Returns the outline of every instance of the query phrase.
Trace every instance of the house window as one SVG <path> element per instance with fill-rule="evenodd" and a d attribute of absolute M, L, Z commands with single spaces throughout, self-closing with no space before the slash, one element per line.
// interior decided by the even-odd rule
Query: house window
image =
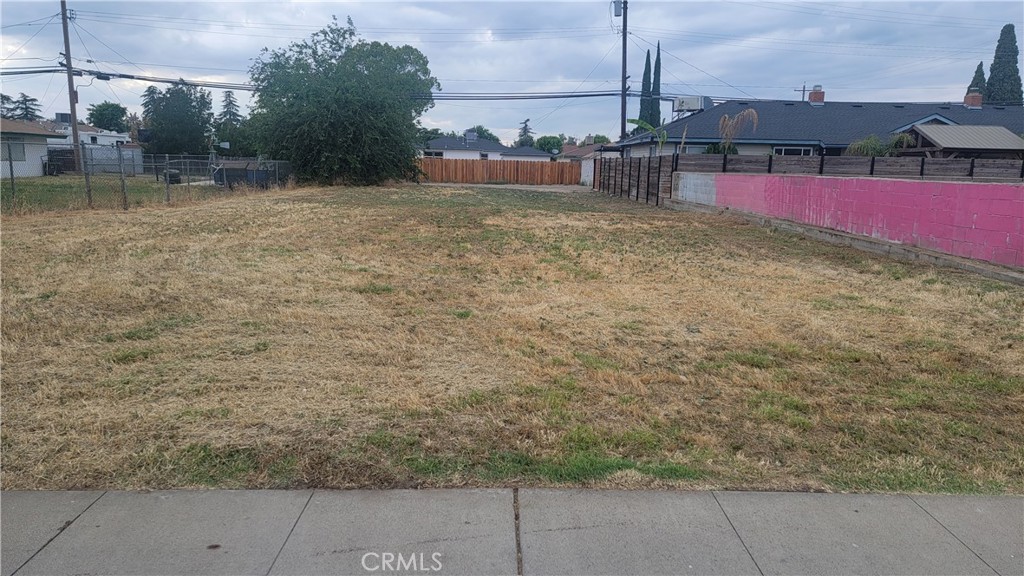
<path fill-rule="evenodd" d="M 481 153 L 480 155 L 480 159 L 485 160 L 487 160 L 489 156 L 488 157 L 488 153 Z"/>
<path fill-rule="evenodd" d="M 773 148 L 773 154 L 778 155 L 812 156 L 814 155 L 814 151 L 812 147 L 784 147 L 778 146 Z"/>
<path fill-rule="evenodd" d="M 707 146 L 701 145 L 688 145 L 684 147 L 683 152 L 685 154 L 701 154 L 705 152 Z"/>
<path fill-rule="evenodd" d="M 98 142 L 98 140 L 97 136 L 91 136 L 90 139 L 90 143 L 95 144 L 99 143 Z"/>
<path fill-rule="evenodd" d="M 442 151 L 424 151 L 423 155 L 426 157 L 440 158 L 444 156 Z"/>
<path fill-rule="evenodd" d="M 26 161 L 25 148 L 25 144 L 12 139 L 4 141 L 0 146 L 0 160 L 7 161 Z"/>
<path fill-rule="evenodd" d="M 649 156 L 656 156 L 657 154 L 657 148 L 654 144 L 649 147 Z"/>
<path fill-rule="evenodd" d="M 631 156 L 631 147 L 625 147 L 624 150 L 624 158 L 630 158 Z"/>

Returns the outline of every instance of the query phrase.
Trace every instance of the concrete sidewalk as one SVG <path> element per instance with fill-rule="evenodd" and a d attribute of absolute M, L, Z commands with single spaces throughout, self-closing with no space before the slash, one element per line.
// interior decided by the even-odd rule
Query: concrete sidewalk
<path fill-rule="evenodd" d="M 1005 496 L 848 495 L 793 493 L 462 489 L 456 490 L 330 491 L 0 492 L 2 576 L 41 574 L 369 574 L 398 573 L 479 574 L 947 574 L 1024 575 L 1024 498 Z"/>

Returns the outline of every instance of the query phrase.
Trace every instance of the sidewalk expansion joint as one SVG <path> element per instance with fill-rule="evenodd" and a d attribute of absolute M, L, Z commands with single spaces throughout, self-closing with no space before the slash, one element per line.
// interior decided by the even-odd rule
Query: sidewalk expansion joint
<path fill-rule="evenodd" d="M 761 576 L 764 576 L 764 572 L 760 567 L 757 561 L 749 549 L 742 536 L 738 531 L 719 500 L 716 491 L 711 491 L 712 495 L 730 526 L 743 546 L 745 550 Z"/>
<path fill-rule="evenodd" d="M 523 559 L 521 541 L 521 522 L 520 511 L 519 492 L 518 488 L 513 488 L 513 504 L 514 520 L 517 576 L 523 576 Z"/>
<path fill-rule="evenodd" d="M 980 555 L 969 546 L 958 536 L 933 515 L 910 495 L 910 494 L 905 495 L 926 514 L 942 527 L 947 532 L 973 554 L 995 574 L 998 576 L 1002 576 L 999 571 L 986 562 Z"/>
<path fill-rule="evenodd" d="M 54 540 L 59 536 L 76 521 L 107 493 L 107 491 L 103 491 L 100 495 L 93 500 L 90 504 L 71 520 L 66 522 L 65 524 L 58 529 L 57 533 L 50 538 L 24 562 L 10 574 L 14 576 L 23 568 Z"/>
<path fill-rule="evenodd" d="M 292 526 L 284 540 L 273 561 L 267 571 L 266 575 L 268 576 L 272 572 L 275 565 L 288 542 L 298 523 L 302 517 L 310 502 L 316 490 L 311 490 L 309 496 L 304 504 L 302 509 L 296 518 Z"/>

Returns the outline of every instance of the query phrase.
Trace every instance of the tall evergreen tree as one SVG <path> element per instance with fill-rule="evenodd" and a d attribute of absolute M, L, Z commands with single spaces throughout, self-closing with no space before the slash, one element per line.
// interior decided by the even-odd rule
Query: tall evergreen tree
<path fill-rule="evenodd" d="M 649 110 L 651 106 L 651 64 L 650 51 L 648 50 L 646 54 L 646 61 L 642 79 L 642 84 L 640 100 L 640 108 L 638 118 L 646 122 L 650 115 Z M 637 133 L 642 132 L 642 128 L 638 127 L 632 132 Z"/>
<path fill-rule="evenodd" d="M 984 94 L 984 102 L 992 104 L 1000 103 L 1009 104 L 1020 104 L 1024 98 L 1024 92 L 1018 64 L 1019 51 L 1013 24 L 1007 24 L 1002 28 L 996 48 Z"/>
<path fill-rule="evenodd" d="M 985 94 L 986 83 L 983 62 L 979 62 L 972 79 L 967 89 L 968 93 L 970 92 L 972 88 L 977 88 L 980 94 Z"/>
<path fill-rule="evenodd" d="M 661 125 L 660 89 L 661 79 L 661 63 L 660 40 L 657 45 L 657 52 L 654 67 L 651 94 L 651 99 L 648 112 L 649 116 L 648 121 L 649 124 L 656 127 Z"/>
<path fill-rule="evenodd" d="M 0 94 L 0 116 L 4 119 L 13 119 L 14 109 L 13 111 L 14 99 L 6 94 Z"/>
<path fill-rule="evenodd" d="M 220 126 L 237 126 L 242 122 L 243 117 L 240 113 L 239 105 L 232 91 L 228 90 L 223 93 L 221 111 L 216 118 L 216 123 Z"/>
<path fill-rule="evenodd" d="M 526 119 L 520 124 L 522 125 L 519 131 L 518 138 L 514 143 L 515 147 L 534 146 L 533 130 L 529 127 L 528 123 L 530 119 Z"/>
<path fill-rule="evenodd" d="M 162 93 L 159 89 L 151 85 L 144 90 L 142 97 L 143 101 L 143 109 L 142 120 L 145 125 L 148 125 L 149 121 L 152 117 L 158 105 L 158 101 Z"/>
<path fill-rule="evenodd" d="M 27 121 L 33 121 L 41 119 L 40 111 L 41 107 L 37 99 L 29 96 L 21 92 L 18 98 L 13 100 L 9 112 L 11 119 Z"/>

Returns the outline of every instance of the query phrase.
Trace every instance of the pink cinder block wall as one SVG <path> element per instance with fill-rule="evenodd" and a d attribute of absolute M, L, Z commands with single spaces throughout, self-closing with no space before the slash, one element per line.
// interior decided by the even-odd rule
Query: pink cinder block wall
<path fill-rule="evenodd" d="M 1010 183 L 936 182 L 910 180 L 747 174 L 714 174 L 714 198 L 717 206 L 818 226 L 1010 266 L 1024 268 L 1024 185 Z"/>

